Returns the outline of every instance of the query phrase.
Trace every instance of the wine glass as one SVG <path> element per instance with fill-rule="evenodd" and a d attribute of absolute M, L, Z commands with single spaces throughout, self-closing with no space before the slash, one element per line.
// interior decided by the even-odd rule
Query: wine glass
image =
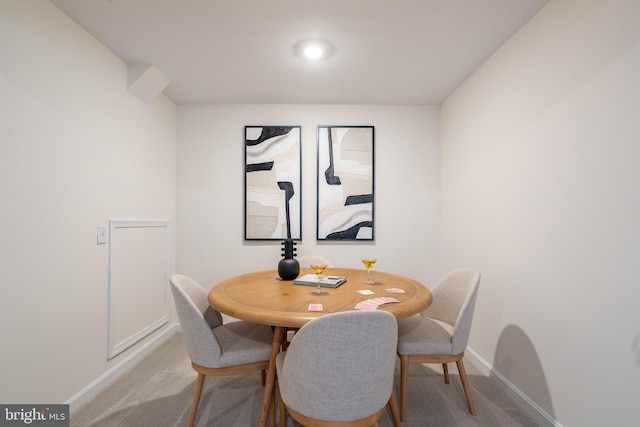
<path fill-rule="evenodd" d="M 326 291 L 322 290 L 320 286 L 320 283 L 322 278 L 322 274 L 327 267 L 327 265 L 325 264 L 311 264 L 310 266 L 312 270 L 313 270 L 317 277 L 317 289 L 311 292 L 318 295 L 326 293 Z"/>
<path fill-rule="evenodd" d="M 367 279 L 363 282 L 368 285 L 372 285 L 376 282 L 370 279 L 370 271 L 372 267 L 373 267 L 377 260 L 376 259 L 368 258 L 363 258 L 361 260 L 367 270 Z"/>

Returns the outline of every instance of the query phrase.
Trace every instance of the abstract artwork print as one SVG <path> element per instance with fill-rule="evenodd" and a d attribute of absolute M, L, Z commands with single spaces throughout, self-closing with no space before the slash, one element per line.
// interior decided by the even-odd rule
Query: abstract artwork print
<path fill-rule="evenodd" d="M 317 141 L 318 160 L 317 167 L 317 240 L 374 240 L 374 126 L 318 126 Z"/>
<path fill-rule="evenodd" d="M 245 126 L 245 240 L 264 240 L 301 239 L 301 159 L 300 155 L 301 137 L 301 126 Z"/>

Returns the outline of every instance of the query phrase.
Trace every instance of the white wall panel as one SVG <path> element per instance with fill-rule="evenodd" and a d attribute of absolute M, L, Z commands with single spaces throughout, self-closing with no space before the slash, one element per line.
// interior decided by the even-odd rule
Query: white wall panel
<path fill-rule="evenodd" d="M 108 358 L 111 359 L 137 343 L 168 322 L 170 314 L 168 285 L 170 273 L 170 241 L 169 220 L 118 220 L 110 219 L 109 293 L 109 317 Z"/>

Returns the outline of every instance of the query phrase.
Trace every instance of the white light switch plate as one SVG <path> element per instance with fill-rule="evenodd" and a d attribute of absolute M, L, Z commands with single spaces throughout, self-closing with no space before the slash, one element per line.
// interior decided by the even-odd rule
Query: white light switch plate
<path fill-rule="evenodd" d="M 106 232 L 106 226 L 104 225 L 99 225 L 97 228 L 97 244 L 105 244 L 107 243 Z"/>

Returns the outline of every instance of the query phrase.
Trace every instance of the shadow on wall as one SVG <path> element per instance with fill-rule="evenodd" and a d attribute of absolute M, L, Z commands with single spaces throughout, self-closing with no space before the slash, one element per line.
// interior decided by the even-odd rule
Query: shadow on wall
<path fill-rule="evenodd" d="M 540 359 L 532 342 L 523 330 L 514 325 L 509 325 L 503 331 L 498 341 L 493 365 L 496 370 L 521 391 L 551 418 L 555 419 L 555 415 L 548 385 Z"/>
<path fill-rule="evenodd" d="M 635 354 L 635 366 L 640 369 L 640 330 L 633 339 L 631 348 L 632 350 Z"/>

